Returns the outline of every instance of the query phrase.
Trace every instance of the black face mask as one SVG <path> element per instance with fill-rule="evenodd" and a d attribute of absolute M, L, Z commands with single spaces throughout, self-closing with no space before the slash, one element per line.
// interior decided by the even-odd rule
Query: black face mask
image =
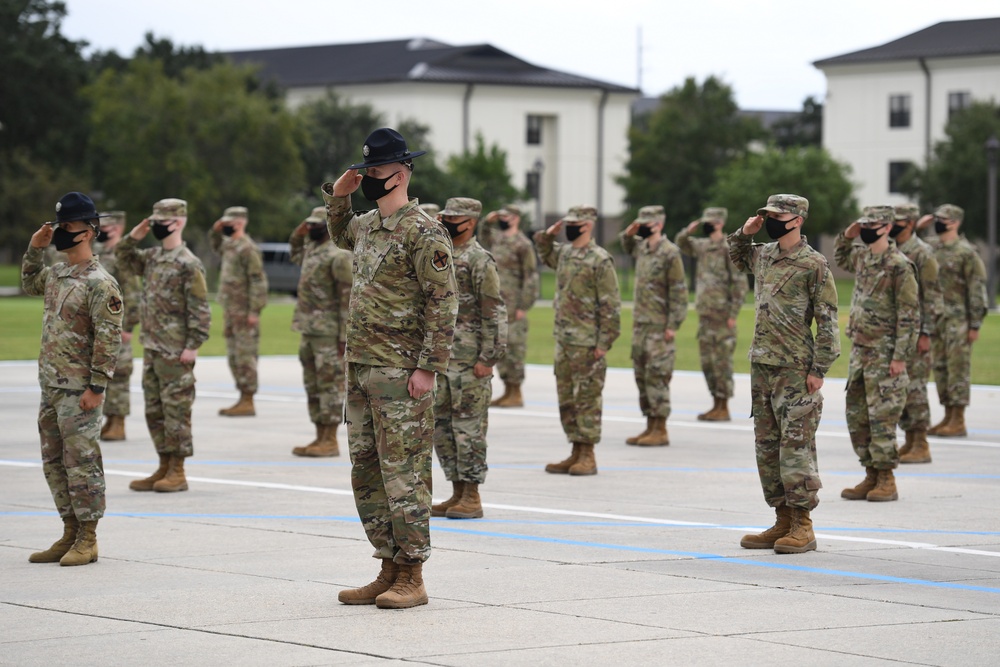
<path fill-rule="evenodd" d="M 638 228 L 636 235 L 641 238 L 645 239 L 650 237 L 654 233 L 650 225 L 642 224 Z"/>
<path fill-rule="evenodd" d="M 894 239 L 900 235 L 908 226 L 904 224 L 902 225 L 897 223 L 893 225 L 889 232 L 889 236 Z"/>
<path fill-rule="evenodd" d="M 390 179 L 400 172 L 395 172 L 389 176 L 380 179 L 367 175 L 363 176 L 361 184 L 362 193 L 365 198 L 372 202 L 376 202 L 387 195 L 399 185 L 386 189 L 384 184 Z"/>
<path fill-rule="evenodd" d="M 108 241 L 109 237 L 109 233 L 103 229 L 98 232 L 96 239 L 97 242 L 104 243 Z"/>
<path fill-rule="evenodd" d="M 71 232 L 61 227 L 54 229 L 53 239 L 53 243 L 57 251 L 65 251 L 81 243 L 83 239 L 77 238 L 81 235 L 86 233 L 85 231 L 75 232 Z"/>
<path fill-rule="evenodd" d="M 934 223 L 935 231 L 938 235 L 945 233 L 949 230 L 949 226 L 941 219 L 935 219 Z"/>
<path fill-rule="evenodd" d="M 571 225 L 567 224 L 565 228 L 567 238 L 571 243 L 581 236 L 583 232 L 583 225 Z"/>
<path fill-rule="evenodd" d="M 236 231 L 234 226 L 228 225 L 224 225 L 221 230 L 223 235 L 227 236 L 232 236 Z"/>
<path fill-rule="evenodd" d="M 885 225 L 873 228 L 865 227 L 860 228 L 859 233 L 860 238 L 866 245 L 870 245 L 878 241 L 881 236 L 879 232 Z"/>
<path fill-rule="evenodd" d="M 325 226 L 313 226 L 309 225 L 308 228 L 308 233 L 311 240 L 319 242 L 325 240 L 327 234 L 327 230 Z"/>
<path fill-rule="evenodd" d="M 703 228 L 703 232 L 705 236 L 710 236 L 714 233 L 716 228 L 714 223 L 709 222 L 705 222 L 702 226 Z"/>
<path fill-rule="evenodd" d="M 172 232 L 169 228 L 172 223 L 160 224 L 162 223 L 154 222 L 151 226 L 152 232 L 155 238 L 159 240 L 162 240 L 169 236 Z"/>
<path fill-rule="evenodd" d="M 446 229 L 450 237 L 454 239 L 462 234 L 465 230 L 459 231 L 459 227 L 462 227 L 468 223 L 468 220 L 464 221 L 455 223 L 442 220 L 441 222 Z"/>
<path fill-rule="evenodd" d="M 505 231 L 509 229 L 510 227 L 510 222 L 502 219 L 498 219 L 498 226 L 500 230 Z"/>
<path fill-rule="evenodd" d="M 772 240 L 776 240 L 782 237 L 792 230 L 785 227 L 791 221 L 782 221 L 768 216 L 765 221 L 765 229 L 768 235 Z"/>

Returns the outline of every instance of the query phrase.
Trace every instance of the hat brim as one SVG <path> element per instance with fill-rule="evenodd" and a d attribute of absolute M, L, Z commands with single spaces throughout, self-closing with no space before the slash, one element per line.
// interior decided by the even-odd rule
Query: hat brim
<path fill-rule="evenodd" d="M 762 215 L 766 213 L 786 213 L 788 212 L 776 207 L 771 207 L 765 206 L 757 210 L 757 215 Z"/>
<path fill-rule="evenodd" d="M 57 218 L 53 223 L 59 223 L 79 221 L 84 221 L 102 218 L 111 217 L 111 215 L 106 213 L 96 213 L 92 215 L 88 214 L 83 214 L 72 217 L 62 218 Z"/>
<path fill-rule="evenodd" d="M 402 157 L 396 157 L 368 159 L 360 163 L 350 165 L 346 168 L 350 170 L 372 167 L 401 162 L 427 154 L 427 151 L 415 151 L 409 153 Z"/>

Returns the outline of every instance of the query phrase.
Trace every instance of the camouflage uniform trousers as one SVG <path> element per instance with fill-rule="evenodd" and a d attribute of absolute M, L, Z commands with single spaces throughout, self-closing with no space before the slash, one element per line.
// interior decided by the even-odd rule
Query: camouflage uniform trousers
<path fill-rule="evenodd" d="M 905 431 L 916 429 L 925 430 L 930 427 L 930 411 L 927 387 L 932 361 L 931 353 L 929 349 L 926 353 L 915 352 L 913 357 L 907 362 L 906 370 L 909 377 L 909 384 L 906 398 L 899 422 L 899 426 Z"/>
<path fill-rule="evenodd" d="M 224 324 L 224 334 L 226 343 L 228 364 L 236 383 L 237 389 L 242 393 L 256 394 L 258 388 L 258 375 L 257 368 L 258 362 L 260 330 L 259 325 L 253 326 L 247 324 L 244 317 L 234 318 L 226 314 Z"/>
<path fill-rule="evenodd" d="M 556 342 L 554 372 L 556 377 L 560 416 L 563 428 L 568 440 L 573 443 L 596 444 L 601 440 L 602 401 L 607 369 L 606 357 L 594 360 L 594 348 L 586 346 L 564 345 Z"/>
<path fill-rule="evenodd" d="M 133 349 L 130 341 L 123 340 L 121 344 L 113 378 L 108 383 L 105 394 L 104 408 L 103 413 L 108 416 L 119 416 L 124 417 L 130 415 L 130 384 L 133 367 Z"/>
<path fill-rule="evenodd" d="M 721 320 L 700 316 L 697 334 L 699 345 L 701 366 L 709 389 L 713 397 L 721 399 L 729 399 L 734 395 L 733 370 L 733 358 L 737 340 L 735 327 L 729 327 L 725 318 Z"/>
<path fill-rule="evenodd" d="M 346 392 L 346 375 L 345 362 L 339 351 L 339 342 L 337 336 L 319 336 L 303 334 L 300 339 L 299 358 L 303 371 L 303 379 L 306 392 L 310 420 L 316 424 L 341 424 L 343 417 Z"/>
<path fill-rule="evenodd" d="M 508 321 L 507 349 L 505 355 L 497 364 L 497 371 L 499 376 L 505 384 L 514 385 L 522 385 L 525 378 L 525 364 L 528 333 L 528 319 L 526 315 L 522 320 Z"/>
<path fill-rule="evenodd" d="M 639 392 L 640 408 L 644 416 L 654 418 L 668 418 L 671 412 L 670 385 L 674 369 L 676 346 L 674 342 L 664 340 L 664 328 L 659 325 L 641 325 L 633 328 L 631 355 L 635 379 Z"/>
<path fill-rule="evenodd" d="M 891 469 L 897 467 L 899 458 L 896 440 L 896 429 L 906 398 L 910 379 L 905 371 L 894 378 L 889 375 L 889 360 L 880 349 L 852 345 L 846 388 L 846 415 L 849 432 L 854 450 L 863 466 L 879 469 Z"/>
<path fill-rule="evenodd" d="M 438 374 L 436 381 L 434 448 L 447 480 L 480 484 L 485 482 L 487 470 L 487 449 L 486 434 L 488 426 L 488 410 L 491 397 L 491 376 L 476 378 L 470 365 L 468 368 L 452 369 L 443 374 Z"/>
<path fill-rule="evenodd" d="M 813 394 L 806 392 L 806 370 L 755 363 L 751 363 L 752 415 L 754 419 L 756 460 L 764 497 L 769 506 L 776 507 L 783 504 L 808 510 L 814 509 L 818 504 L 818 491 L 822 486 L 819 478 L 815 434 L 821 418 L 823 398 L 820 390 Z"/>
<path fill-rule="evenodd" d="M 102 456 L 98 440 L 103 412 L 99 407 L 85 412 L 78 406 L 83 390 L 66 390 L 47 387 L 42 389 L 38 420 L 43 471 L 59 514 L 63 518 L 75 517 L 81 521 L 94 521 L 102 518 L 106 507 L 104 474 Z"/>
<path fill-rule="evenodd" d="M 968 342 L 968 324 L 965 320 L 943 319 L 937 325 L 936 336 L 932 339 L 934 375 L 940 404 L 947 407 L 968 406 L 970 402 L 971 362 L 972 344 Z"/>
<path fill-rule="evenodd" d="M 195 392 L 194 363 L 185 364 L 175 357 L 169 357 L 148 348 L 144 350 L 142 383 L 145 403 L 145 415 L 148 428 L 158 454 L 188 457 L 193 455 L 193 440 L 191 426 L 191 415 Z"/>
<path fill-rule="evenodd" d="M 429 524 L 431 496 L 430 490 L 434 419 L 433 409 L 434 391 L 429 391 L 417 400 L 409 396 L 406 385 L 413 370 L 348 363 L 347 424 L 352 465 L 351 478 L 357 509 L 368 539 L 375 549 L 373 557 L 391 559 L 400 564 L 426 561 L 431 551 Z"/>

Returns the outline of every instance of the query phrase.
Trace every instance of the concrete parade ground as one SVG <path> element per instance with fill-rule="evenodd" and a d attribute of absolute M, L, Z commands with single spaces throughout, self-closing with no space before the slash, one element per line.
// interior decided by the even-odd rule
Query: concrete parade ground
<path fill-rule="evenodd" d="M 524 409 L 490 410 L 488 482 L 481 487 L 486 516 L 479 520 L 431 519 L 433 554 L 423 569 L 430 604 L 405 611 L 340 605 L 337 590 L 367 584 L 379 570 L 353 506 L 344 429 L 339 459 L 299 459 L 289 450 L 312 439 L 298 360 L 289 356 L 263 358 L 255 418 L 224 418 L 216 414 L 237 397 L 224 358 L 200 358 L 194 417 L 195 456 L 186 463 L 190 491 L 176 494 L 132 493 L 127 483 L 156 469 L 156 456 L 144 424 L 139 363 L 135 371 L 127 442 L 102 443 L 108 490 L 107 514 L 98 527 L 100 560 L 82 568 L 28 563 L 28 554 L 48 547 L 63 530 L 40 468 L 36 419 L 39 395 L 34 362 L 0 362 L 0 480 L 0 664 L 195 665 L 775 665 L 976 665 L 997 664 L 1000 640 L 1000 387 L 973 387 L 968 438 L 931 439 L 932 463 L 898 468 L 899 502 L 842 501 L 840 491 L 864 478 L 845 429 L 843 380 L 827 380 L 818 443 L 823 490 L 813 515 L 819 550 L 797 556 L 739 548 L 741 534 L 768 527 L 775 517 L 762 498 L 755 465 L 748 376 L 738 376 L 731 423 L 709 424 L 695 418 L 712 404 L 700 374 L 681 372 L 674 377 L 669 447 L 640 448 L 623 443 L 644 426 L 630 369 L 608 372 L 603 439 L 597 449 L 597 477 L 549 476 L 542 467 L 570 453 L 560 426 L 551 367 L 529 366 Z M 435 463 L 434 498 L 447 498 L 451 488 Z M 934 421 L 944 414 L 931 388 Z"/>

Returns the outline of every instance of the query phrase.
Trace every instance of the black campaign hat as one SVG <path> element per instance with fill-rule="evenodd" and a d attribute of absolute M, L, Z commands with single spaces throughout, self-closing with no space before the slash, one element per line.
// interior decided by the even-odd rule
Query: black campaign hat
<path fill-rule="evenodd" d="M 363 153 L 364 161 L 349 166 L 348 169 L 357 169 L 371 167 L 403 161 L 426 154 L 427 151 L 420 151 L 410 152 L 403 137 L 396 130 L 389 128 L 379 128 L 372 132 L 367 138 L 363 147 Z"/>
<path fill-rule="evenodd" d="M 108 217 L 108 214 L 98 214 L 94 202 L 86 195 L 79 192 L 70 192 L 63 196 L 57 203 L 55 207 L 57 218 L 55 222 L 60 223 L 76 221 L 88 221 L 95 220 L 102 217 Z"/>

